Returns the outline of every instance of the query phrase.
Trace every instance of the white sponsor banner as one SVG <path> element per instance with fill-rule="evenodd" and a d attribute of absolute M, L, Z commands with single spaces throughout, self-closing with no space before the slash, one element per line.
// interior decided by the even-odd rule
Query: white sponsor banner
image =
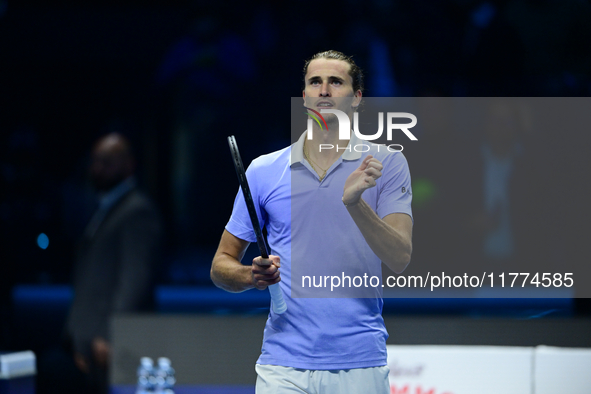
<path fill-rule="evenodd" d="M 34 376 L 36 373 L 36 359 L 35 354 L 31 351 L 23 351 L 21 352 L 2 354 L 0 356 L 0 379 L 8 379 L 26 376 Z"/>
<path fill-rule="evenodd" d="M 532 394 L 532 382 L 534 347 L 456 346 L 408 346 L 388 345 L 388 363 L 390 370 L 390 380 L 391 394 Z"/>
<path fill-rule="evenodd" d="M 565 348 L 538 346 L 535 353 L 535 362 L 534 385 L 536 394 L 554 394 L 558 393 L 579 394 L 587 394 L 591 393 L 591 349 Z"/>

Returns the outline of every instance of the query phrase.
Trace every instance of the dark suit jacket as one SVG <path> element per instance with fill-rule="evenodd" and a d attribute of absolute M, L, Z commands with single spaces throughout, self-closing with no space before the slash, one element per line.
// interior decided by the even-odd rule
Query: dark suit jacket
<path fill-rule="evenodd" d="M 92 237 L 84 236 L 79 245 L 74 274 L 74 299 L 66 326 L 67 335 L 75 350 L 85 355 L 90 355 L 90 343 L 93 338 L 99 336 L 109 340 L 109 319 L 113 313 L 148 310 L 153 304 L 153 286 L 158 267 L 161 242 L 161 222 L 156 208 L 148 198 L 136 189 L 132 189 L 111 207 Z"/>

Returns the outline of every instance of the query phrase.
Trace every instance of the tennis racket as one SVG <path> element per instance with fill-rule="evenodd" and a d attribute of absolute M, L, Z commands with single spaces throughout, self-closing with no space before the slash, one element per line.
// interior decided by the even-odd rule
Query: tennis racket
<path fill-rule="evenodd" d="M 244 168 L 235 138 L 234 136 L 228 136 L 228 142 L 232 155 L 233 161 L 249 214 L 254 231 L 256 236 L 257 242 L 261 257 L 267 259 L 270 255 L 260 226 Z M 288 310 L 278 283 L 268 286 L 272 301 L 272 309 L 277 314 L 281 314 Z"/>

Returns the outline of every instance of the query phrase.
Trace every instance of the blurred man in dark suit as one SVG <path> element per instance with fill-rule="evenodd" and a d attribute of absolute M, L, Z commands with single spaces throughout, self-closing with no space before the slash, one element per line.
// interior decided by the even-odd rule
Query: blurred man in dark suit
<path fill-rule="evenodd" d="M 73 358 L 74 364 L 81 373 L 76 372 L 80 384 L 76 390 L 82 390 L 86 393 L 108 393 L 108 369 L 111 350 L 109 335 L 109 320 L 114 313 L 146 311 L 153 305 L 153 286 L 157 269 L 160 243 L 162 230 L 159 215 L 153 203 L 137 189 L 134 176 L 135 162 L 129 143 L 123 136 L 113 133 L 98 140 L 93 149 L 90 173 L 92 182 L 99 195 L 98 207 L 85 230 L 78 249 L 73 279 L 74 298 L 66 325 L 66 345 Z M 59 385 L 60 392 L 64 391 L 65 386 Z"/>

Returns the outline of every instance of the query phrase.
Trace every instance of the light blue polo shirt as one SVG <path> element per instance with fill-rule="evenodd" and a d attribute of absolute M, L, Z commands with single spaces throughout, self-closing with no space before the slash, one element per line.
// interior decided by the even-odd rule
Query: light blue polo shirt
<path fill-rule="evenodd" d="M 296 143 L 282 150 L 255 159 L 247 170 L 247 176 L 261 226 L 267 226 L 269 243 L 273 253 L 281 258 L 281 286 L 287 305 L 287 312 L 278 316 L 271 310 L 265 327 L 262 351 L 257 363 L 307 369 L 321 369 L 326 370 L 373 367 L 387 365 L 386 340 L 388 336 L 381 313 L 383 304 L 381 282 L 378 287 L 346 287 L 337 289 L 308 287 L 302 283 L 302 276 L 342 275 L 352 277 L 364 274 L 381 277 L 381 262 L 372 252 L 341 201 L 345 181 L 369 153 L 381 161 L 384 167 L 375 187 L 365 191 L 362 197 L 381 218 L 393 213 L 405 213 L 412 217 L 410 176 L 406 160 L 402 153 L 389 151 L 385 146 L 359 140 L 353 135 L 346 150 L 327 172 L 322 182 L 303 156 L 304 133 Z M 241 190 L 239 191 L 226 230 L 242 240 L 256 242 Z"/>

